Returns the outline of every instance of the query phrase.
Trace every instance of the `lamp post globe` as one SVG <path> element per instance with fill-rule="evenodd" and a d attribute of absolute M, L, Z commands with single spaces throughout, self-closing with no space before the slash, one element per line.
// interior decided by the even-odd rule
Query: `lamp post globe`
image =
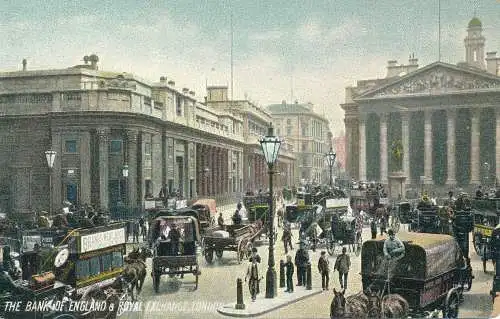
<path fill-rule="evenodd" d="M 274 268 L 275 264 L 274 257 L 274 222 L 273 187 L 273 176 L 275 164 L 278 158 L 280 147 L 282 142 L 279 137 L 274 135 L 274 130 L 271 123 L 268 129 L 268 134 L 259 140 L 269 171 L 268 170 L 269 178 L 269 209 L 268 220 L 269 242 L 268 269 L 266 273 L 266 291 L 265 298 L 274 298 L 277 294 L 277 279 L 276 272 Z"/>
<path fill-rule="evenodd" d="M 330 148 L 330 150 L 326 155 L 327 162 L 330 170 L 330 178 L 329 183 L 330 181 L 330 187 L 333 187 L 333 168 L 335 161 L 336 157 L 336 153 L 334 152 L 332 148 Z"/>

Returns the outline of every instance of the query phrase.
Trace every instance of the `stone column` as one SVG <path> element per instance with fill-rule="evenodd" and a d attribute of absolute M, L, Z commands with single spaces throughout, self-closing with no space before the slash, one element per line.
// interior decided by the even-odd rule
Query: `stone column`
<path fill-rule="evenodd" d="M 495 167 L 496 179 L 500 179 L 500 109 L 496 109 L 496 130 L 495 151 L 495 163 L 496 163 Z M 495 183 L 496 185 L 496 180 Z"/>
<path fill-rule="evenodd" d="M 215 162 L 216 167 L 216 171 L 215 173 L 216 179 L 215 177 L 216 182 L 215 187 L 216 185 L 216 195 L 219 195 L 223 193 L 222 191 L 221 184 L 221 180 L 222 174 L 221 176 L 222 168 L 222 152 L 220 148 L 216 148 L 216 154 L 215 159 L 216 157 L 216 164 Z"/>
<path fill-rule="evenodd" d="M 365 126 L 366 118 L 366 114 L 360 114 L 359 117 L 359 180 L 364 181 L 366 181 L 366 130 Z"/>
<path fill-rule="evenodd" d="M 109 153 L 108 138 L 110 131 L 108 128 L 98 128 L 97 131 L 98 140 L 99 158 L 99 198 L 100 208 L 108 210 L 109 196 L 108 188 L 109 168 Z"/>
<path fill-rule="evenodd" d="M 388 114 L 380 114 L 380 180 L 382 184 L 388 184 L 388 155 L 387 134 L 387 124 Z"/>
<path fill-rule="evenodd" d="M 432 111 L 426 110 L 424 113 L 424 173 L 425 179 L 424 184 L 433 184 L 433 169 L 432 171 L 433 163 L 433 155 L 432 126 Z"/>
<path fill-rule="evenodd" d="M 129 170 L 128 177 L 126 178 L 127 192 L 127 203 L 130 208 L 135 208 L 138 204 L 137 187 L 138 181 L 138 168 L 139 166 L 137 161 L 138 145 L 138 140 L 139 132 L 135 130 L 126 130 L 127 144 L 127 163 Z"/>
<path fill-rule="evenodd" d="M 211 169 L 210 188 L 210 195 L 212 196 L 216 195 L 217 175 L 217 163 L 216 152 L 215 147 L 210 146 L 210 165 Z"/>
<path fill-rule="evenodd" d="M 447 112 L 447 176 L 446 185 L 453 186 L 457 184 L 456 177 L 456 164 L 455 160 L 456 158 L 455 154 L 456 136 L 455 132 L 456 118 L 456 109 L 448 109 Z"/>
<path fill-rule="evenodd" d="M 90 132 L 84 131 L 80 133 L 80 204 L 91 204 L 91 167 L 90 136 Z"/>
<path fill-rule="evenodd" d="M 196 193 L 197 197 L 202 196 L 203 196 L 202 190 L 203 176 L 203 170 L 201 156 L 202 156 L 201 145 L 197 143 L 196 146 L 196 163 L 195 167 L 196 173 Z"/>
<path fill-rule="evenodd" d="M 480 121 L 480 108 L 474 108 L 470 110 L 472 114 L 471 121 L 471 137 L 470 162 L 471 168 L 470 166 L 471 177 L 470 184 L 476 185 L 480 185 L 480 125 L 479 127 Z"/>
<path fill-rule="evenodd" d="M 410 166 L 410 162 L 409 141 L 410 137 L 409 130 L 409 118 L 410 114 L 407 112 L 401 112 L 402 130 L 402 136 L 403 156 L 402 167 L 404 176 L 406 176 L 407 185 L 411 183 Z"/>

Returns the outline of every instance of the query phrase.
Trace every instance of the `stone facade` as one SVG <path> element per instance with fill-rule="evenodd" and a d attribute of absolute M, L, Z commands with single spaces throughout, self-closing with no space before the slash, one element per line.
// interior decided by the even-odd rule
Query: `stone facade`
<path fill-rule="evenodd" d="M 500 128 L 498 117 L 500 106 L 500 93 L 499 60 L 494 52 L 487 53 L 486 65 L 484 61 L 484 39 L 481 34 L 481 23 L 476 17 L 469 23 L 468 34 L 464 42 L 466 49 L 466 62 L 453 65 L 441 62 L 436 62 L 418 69 L 417 59 L 410 55 L 409 65 L 396 65 L 397 61 L 389 61 L 387 77 L 383 79 L 358 81 L 357 86 L 346 88 L 346 102 L 340 106 L 345 110 L 345 121 L 347 146 L 347 170 L 351 176 L 360 180 L 374 180 L 386 183 L 391 171 L 401 170 L 407 178 L 407 183 L 415 185 L 425 184 L 429 185 L 466 186 L 484 183 L 494 184 L 496 177 L 500 177 L 500 139 L 496 138 Z M 401 143 L 403 154 L 402 167 L 398 167 L 391 156 L 395 143 Z"/>
<path fill-rule="evenodd" d="M 295 183 L 305 182 L 329 183 L 329 169 L 326 163 L 325 157 L 331 145 L 331 133 L 329 129 L 329 123 L 327 119 L 314 112 L 312 104 L 300 104 L 297 102 L 293 104 L 288 104 L 284 100 L 281 104 L 269 105 L 268 108 L 272 115 L 277 135 L 285 137 L 286 142 L 290 145 L 291 150 L 297 159 L 296 172 L 295 174 L 296 178 Z"/>
<path fill-rule="evenodd" d="M 0 210 L 20 214 L 27 214 L 34 210 L 49 210 L 50 201 L 54 211 L 60 210 L 64 200 L 79 204 L 90 203 L 97 207 L 112 209 L 121 203 L 140 211 L 146 197 L 157 197 L 163 185 L 167 185 L 169 190 L 179 190 L 186 199 L 209 196 L 220 199 L 232 197 L 240 198 L 244 183 L 243 157 L 248 148 L 244 131 L 244 114 L 212 108 L 197 101 L 194 93 L 186 88 L 177 89 L 174 82 L 162 77 L 159 82 L 150 83 L 132 74 L 99 71 L 96 63 L 58 70 L 29 71 L 25 66 L 22 71 L 0 73 L 0 162 L 4 169 L 0 171 Z M 49 171 L 44 152 L 51 149 L 57 152 L 53 168 Z M 124 176 L 121 169 L 128 165 L 128 176 Z M 49 192 L 49 176 L 52 176 L 52 192 Z"/>

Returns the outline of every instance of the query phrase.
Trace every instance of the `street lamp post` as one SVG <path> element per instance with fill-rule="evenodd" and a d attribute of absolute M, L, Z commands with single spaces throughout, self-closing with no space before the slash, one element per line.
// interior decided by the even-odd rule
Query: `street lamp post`
<path fill-rule="evenodd" d="M 127 164 L 125 163 L 122 167 L 122 176 L 125 178 L 127 178 L 129 173 L 129 168 Z M 119 197 L 118 199 L 120 203 L 122 198 L 121 189 L 121 178 L 120 178 L 118 186 L 119 186 L 118 193 L 119 191 Z"/>
<path fill-rule="evenodd" d="M 326 155 L 327 162 L 330 170 L 330 187 L 333 187 L 333 168 L 335 161 L 336 157 L 336 153 L 334 152 L 332 148 L 330 148 L 330 150 Z"/>
<path fill-rule="evenodd" d="M 268 267 L 266 275 L 266 298 L 274 298 L 277 294 L 277 281 L 276 272 L 274 268 L 275 263 L 274 258 L 274 218 L 273 195 L 273 176 L 275 163 L 278 157 L 281 141 L 278 136 L 274 136 L 274 131 L 272 125 L 268 129 L 268 135 L 263 137 L 259 140 L 269 171 L 269 212 L 269 244 Z"/>
<path fill-rule="evenodd" d="M 52 215 L 52 171 L 55 160 L 55 159 L 57 152 L 52 150 L 49 150 L 45 152 L 45 154 L 46 158 L 48 167 L 49 167 L 49 194 L 50 198 L 49 201 L 49 214 Z"/>

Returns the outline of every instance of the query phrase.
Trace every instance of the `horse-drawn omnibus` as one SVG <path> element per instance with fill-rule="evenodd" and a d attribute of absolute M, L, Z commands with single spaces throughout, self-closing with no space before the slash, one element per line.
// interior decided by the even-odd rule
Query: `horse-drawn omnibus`
<path fill-rule="evenodd" d="M 383 251 L 384 241 L 379 239 L 366 241 L 363 245 L 361 256 L 361 270 L 363 291 L 370 291 L 381 299 L 385 296 L 391 294 L 399 294 L 408 302 L 412 316 L 424 317 L 437 309 L 442 310 L 444 318 L 457 318 L 460 304 L 463 298 L 463 291 L 471 289 L 472 281 L 472 269 L 465 259 L 456 241 L 452 236 L 437 234 L 399 233 L 399 238 L 405 244 L 405 255 L 397 261 L 389 275 Z"/>
<path fill-rule="evenodd" d="M 486 264 L 488 260 L 492 259 L 490 243 L 492 232 L 500 220 L 500 199 L 485 199 L 483 200 L 471 200 L 471 210 L 474 216 L 473 243 L 477 255 L 480 256 L 483 262 L 483 269 L 486 273 Z"/>

